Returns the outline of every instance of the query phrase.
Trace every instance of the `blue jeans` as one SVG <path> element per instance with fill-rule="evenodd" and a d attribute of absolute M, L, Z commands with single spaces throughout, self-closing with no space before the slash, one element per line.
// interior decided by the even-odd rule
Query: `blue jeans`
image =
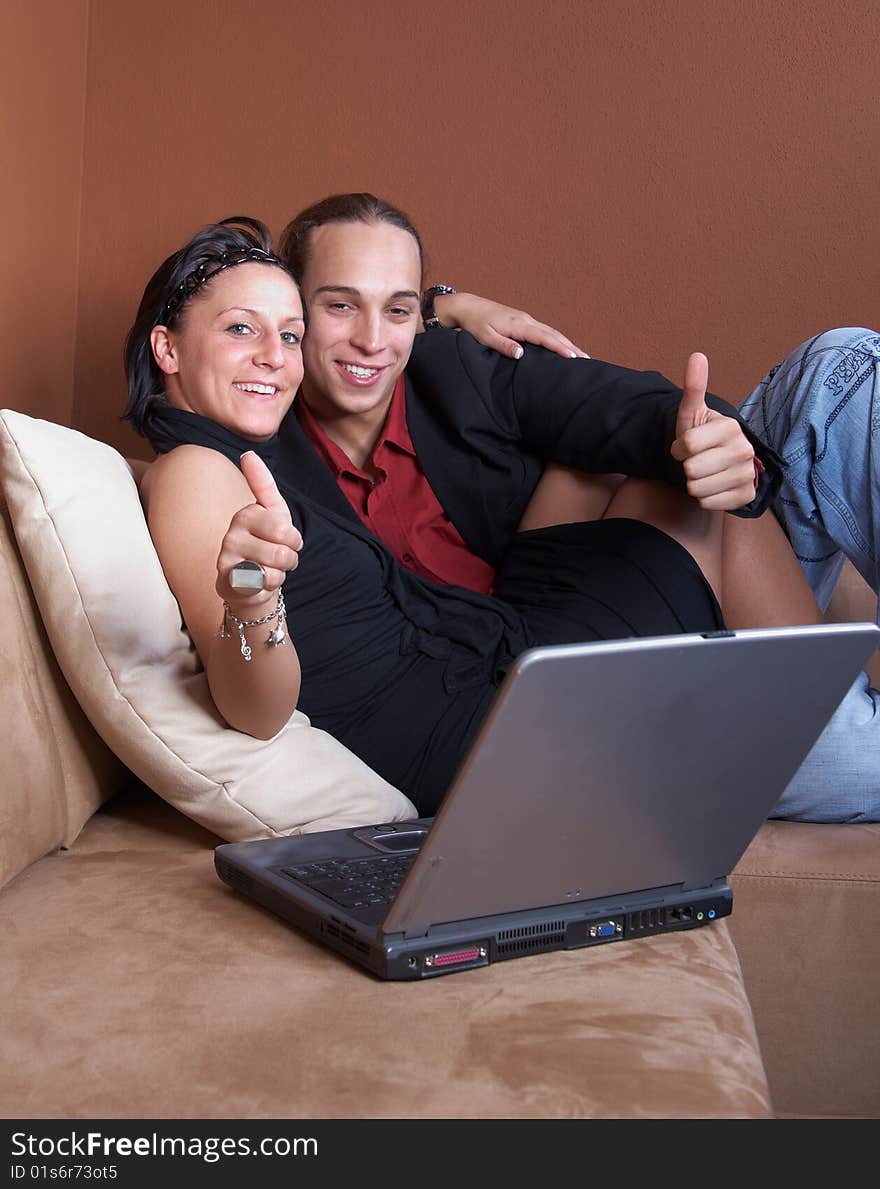
<path fill-rule="evenodd" d="M 785 464 L 784 480 L 774 509 L 788 536 L 821 608 L 826 609 L 846 556 L 876 593 L 880 587 L 880 333 L 862 328 L 842 328 L 825 332 L 798 347 L 768 374 L 740 406 L 740 412 L 752 429 L 779 453 Z M 866 674 L 855 682 L 770 816 L 797 820 L 862 822 L 880 820 L 880 693 L 871 688 Z"/>

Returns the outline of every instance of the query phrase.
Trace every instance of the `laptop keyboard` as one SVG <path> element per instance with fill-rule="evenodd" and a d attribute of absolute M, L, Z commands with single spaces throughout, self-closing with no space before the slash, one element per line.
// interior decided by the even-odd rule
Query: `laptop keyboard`
<path fill-rule="evenodd" d="M 393 900 L 416 856 L 411 854 L 398 856 L 380 856 L 354 860 L 325 860 L 298 866 L 281 868 L 282 874 L 328 897 L 344 908 L 353 909 L 389 904 Z"/>

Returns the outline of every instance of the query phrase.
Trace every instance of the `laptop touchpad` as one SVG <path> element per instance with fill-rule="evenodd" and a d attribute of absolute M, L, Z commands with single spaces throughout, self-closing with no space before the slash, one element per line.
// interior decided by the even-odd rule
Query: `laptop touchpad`
<path fill-rule="evenodd" d="M 426 827 L 404 829 L 399 827 L 373 827 L 363 828 L 352 831 L 353 835 L 375 849 L 387 853 L 398 853 L 415 852 L 419 850 L 428 832 Z"/>

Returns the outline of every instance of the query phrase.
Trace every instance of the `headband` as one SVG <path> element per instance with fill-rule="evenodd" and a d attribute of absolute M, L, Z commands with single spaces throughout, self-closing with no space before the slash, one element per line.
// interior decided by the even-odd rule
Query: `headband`
<path fill-rule="evenodd" d="M 223 252 L 213 259 L 205 261 L 185 276 L 164 305 L 158 324 L 169 325 L 184 303 L 205 284 L 226 269 L 243 263 L 260 262 L 274 265 L 280 267 L 289 273 L 287 266 L 282 260 L 269 251 L 256 247 Z"/>

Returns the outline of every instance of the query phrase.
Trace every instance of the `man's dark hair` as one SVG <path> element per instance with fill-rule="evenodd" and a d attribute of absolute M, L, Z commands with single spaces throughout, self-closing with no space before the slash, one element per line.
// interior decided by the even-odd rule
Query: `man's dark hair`
<path fill-rule="evenodd" d="M 315 203 L 298 214 L 288 224 L 280 236 L 278 252 L 300 286 L 308 260 L 311 232 L 318 227 L 333 222 L 360 222 L 368 224 L 385 223 L 405 231 L 413 236 L 419 251 L 420 269 L 424 270 L 424 257 L 422 243 L 419 233 L 407 214 L 387 201 L 367 192 L 333 195 Z"/>
<path fill-rule="evenodd" d="M 245 216 L 234 216 L 205 227 L 162 263 L 147 283 L 134 321 L 125 340 L 124 362 L 128 383 L 128 401 L 124 417 L 130 420 L 135 430 L 143 435 L 146 411 L 153 400 L 164 399 L 164 375 L 154 359 L 150 338 L 153 328 L 160 324 L 172 328 L 180 324 L 186 307 L 217 274 L 239 264 L 255 262 L 268 264 L 289 271 L 285 263 L 273 253 L 270 232 L 261 221 Z"/>

